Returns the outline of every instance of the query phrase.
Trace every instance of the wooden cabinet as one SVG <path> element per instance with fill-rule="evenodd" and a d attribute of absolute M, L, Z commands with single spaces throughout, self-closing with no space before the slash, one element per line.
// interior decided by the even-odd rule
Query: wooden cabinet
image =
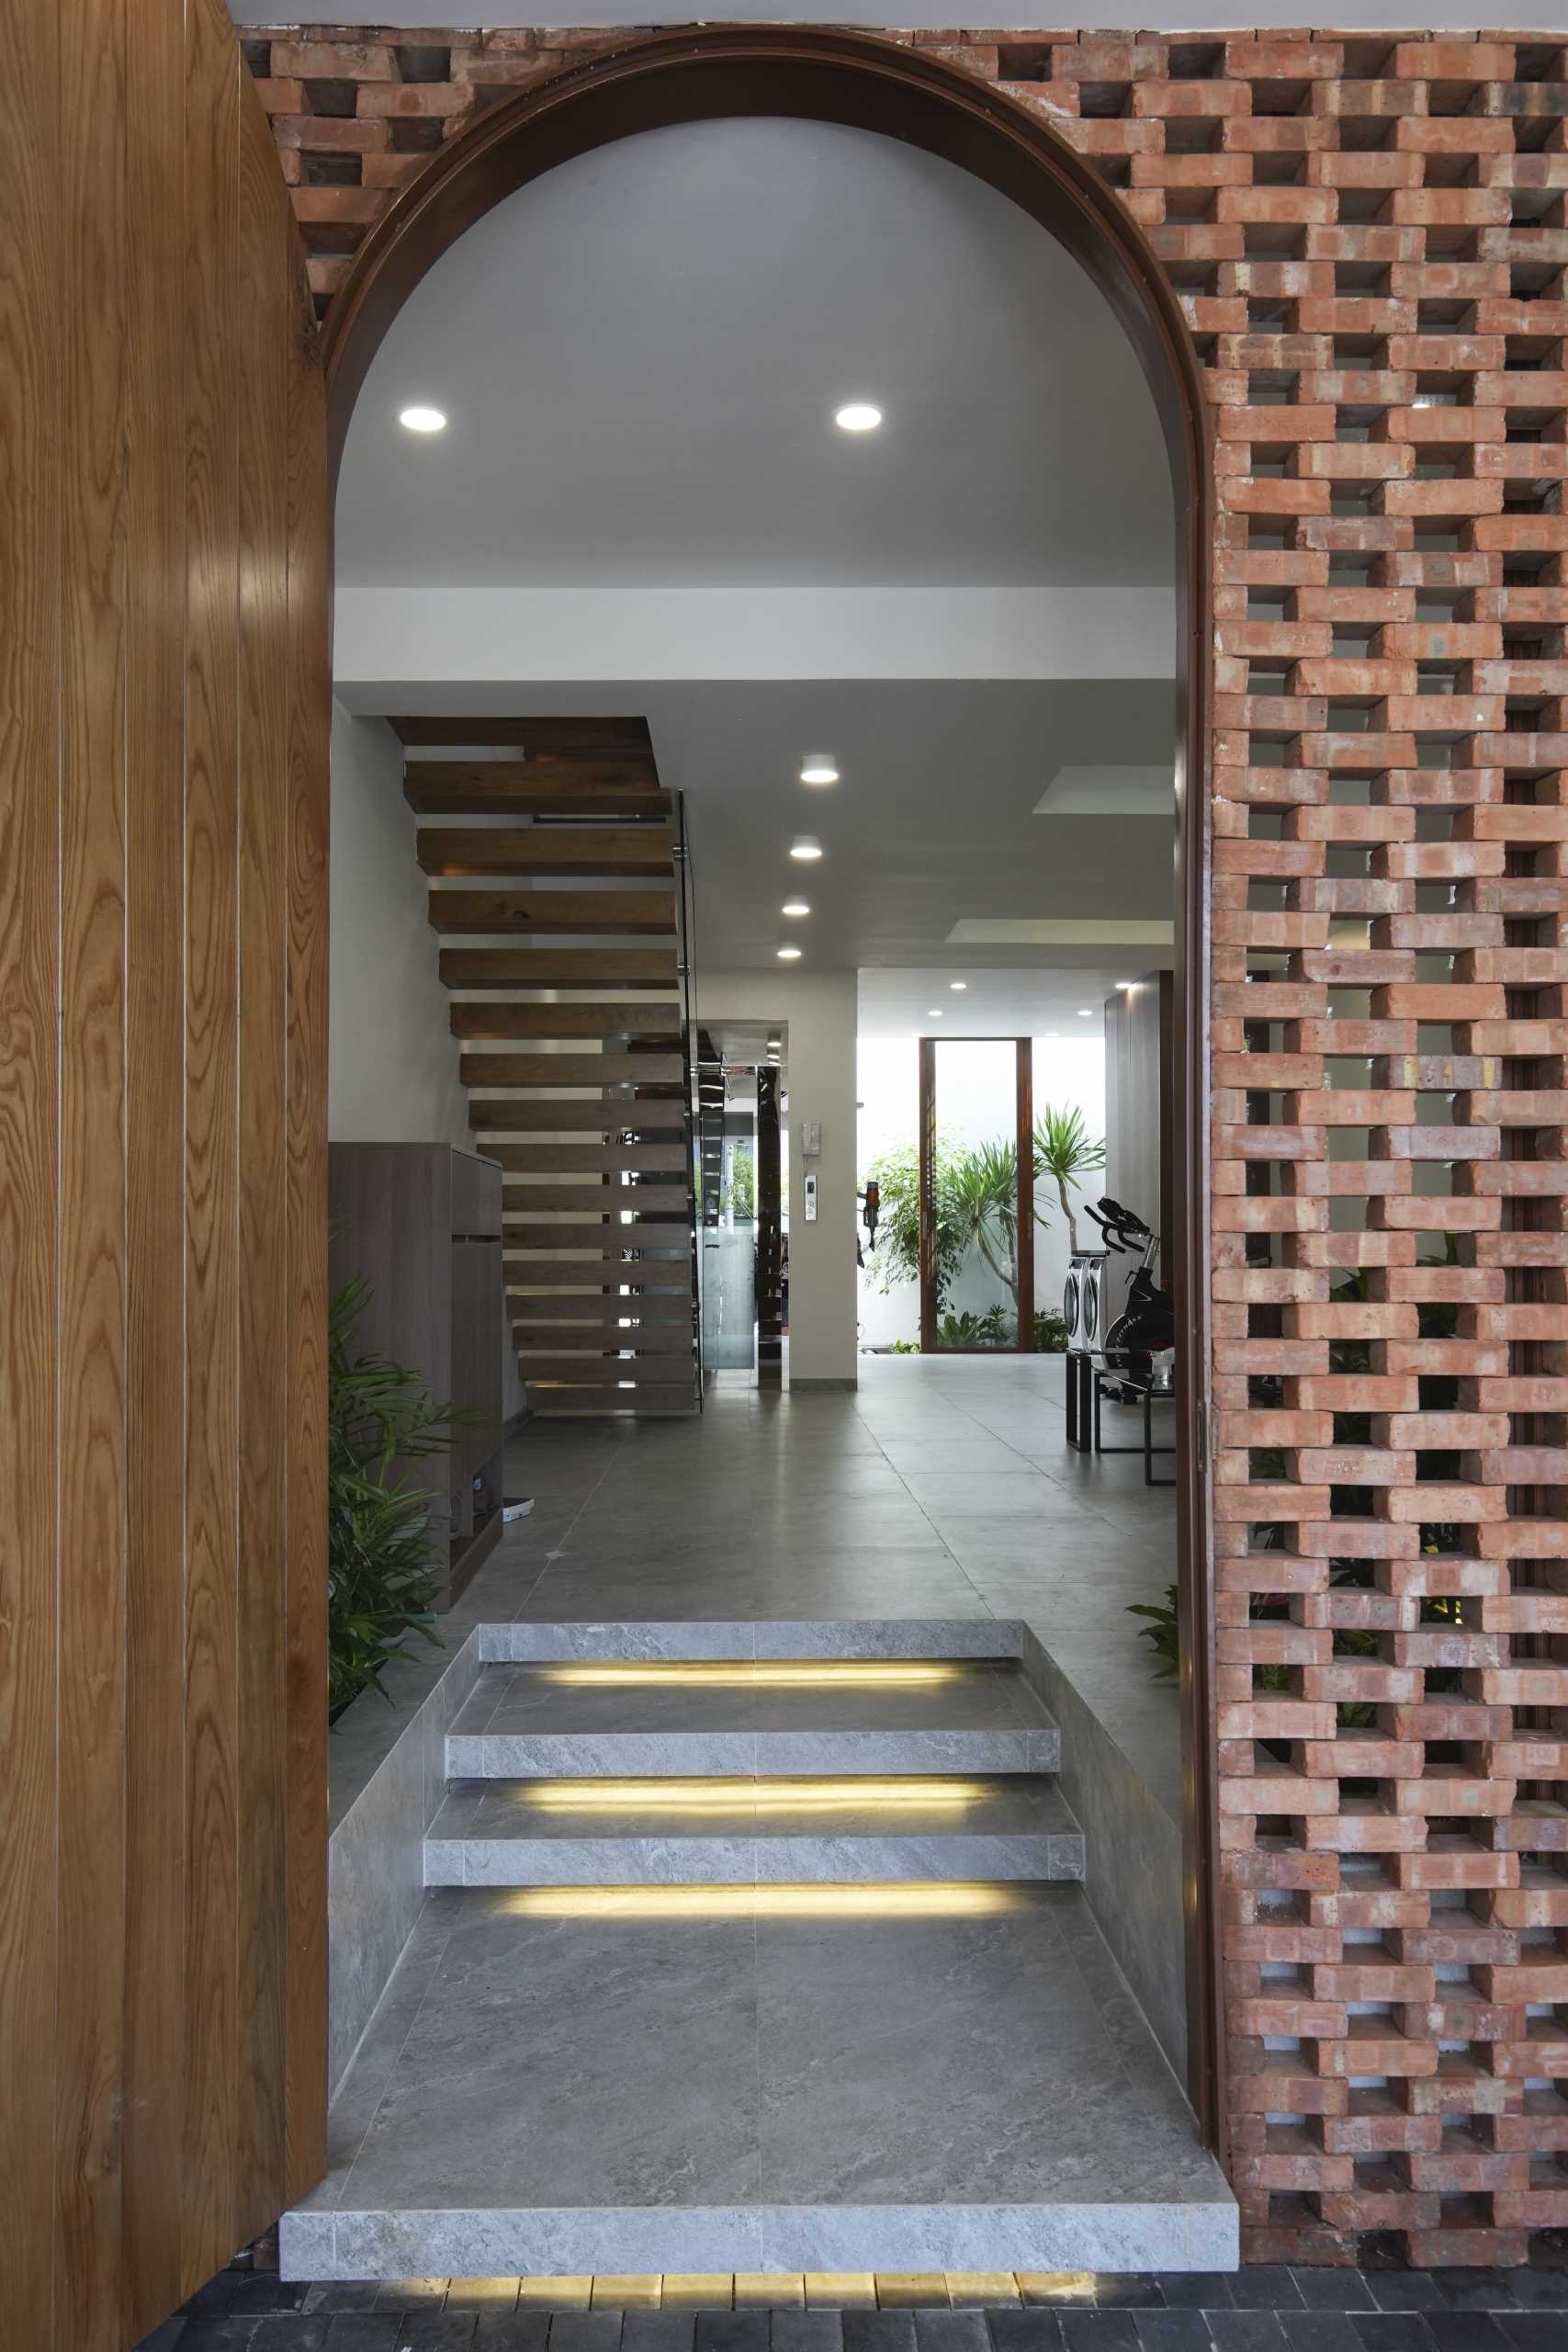
<path fill-rule="evenodd" d="M 502 1174 L 497 1164 L 442 1144 L 332 1144 L 329 1154 L 330 1279 L 333 1293 L 356 1272 L 366 1277 L 373 1293 L 359 1328 L 359 1341 L 417 1369 L 436 1398 L 478 1413 L 476 1423 L 457 1429 L 448 1453 L 416 1465 L 416 1477 L 437 1489 L 439 1610 L 449 1609 L 501 1533 L 502 1494 L 502 1362 L 504 1329 L 502 1250 Z"/>

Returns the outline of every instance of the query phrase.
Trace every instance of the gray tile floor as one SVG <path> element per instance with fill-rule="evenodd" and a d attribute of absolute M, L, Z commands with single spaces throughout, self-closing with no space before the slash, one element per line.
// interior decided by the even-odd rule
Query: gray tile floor
<path fill-rule="evenodd" d="M 1175 1576 L 1174 1504 L 1169 1490 L 1144 1487 L 1140 1458 L 1077 1456 L 1065 1444 L 1062 1358 L 863 1358 L 858 1394 L 771 1395 L 718 1382 L 701 1418 L 667 1421 L 532 1424 L 510 1449 L 508 1487 L 535 1496 L 535 1514 L 510 1532 L 468 1595 L 468 1614 L 548 1622 L 590 1618 L 1027 1617 L 1053 1652 L 1150 1786 L 1177 1804 L 1180 1749 L 1175 1691 L 1155 1683 L 1129 1603 L 1159 1598 Z"/>

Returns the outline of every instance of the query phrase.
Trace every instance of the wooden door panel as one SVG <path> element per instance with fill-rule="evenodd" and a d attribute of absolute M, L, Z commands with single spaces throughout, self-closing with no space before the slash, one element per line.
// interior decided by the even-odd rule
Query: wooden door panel
<path fill-rule="evenodd" d="M 0 396 L 8 451 L 0 488 L 0 1714 L 8 1795 L 0 1838 L 0 2333 L 56 2352 L 111 2352 L 134 2342 L 321 2175 L 325 2116 L 324 1197 L 327 506 L 323 392 L 302 256 L 269 136 L 220 0 L 0 0 L 7 66 L 0 98 L 13 190 L 0 231 Z"/>

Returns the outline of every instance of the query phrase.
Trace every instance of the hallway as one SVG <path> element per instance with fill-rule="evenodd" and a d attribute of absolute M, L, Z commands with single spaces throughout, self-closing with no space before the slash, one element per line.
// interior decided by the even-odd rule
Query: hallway
<path fill-rule="evenodd" d="M 513 1531 L 468 1601 L 470 1612 L 536 1622 L 627 1618 L 1003 1617 L 1031 1620 L 1149 1785 L 1175 1810 L 1180 1769 L 1175 1689 L 1151 1681 L 1149 1655 L 1127 1604 L 1158 1600 L 1175 1576 L 1174 1508 L 1169 1491 L 1145 1488 L 1136 1456 L 1077 1456 L 1063 1438 L 1064 1358 L 999 1354 L 956 1357 L 862 1355 L 858 1393 L 776 1395 L 716 1383 L 700 1421 L 579 1421 L 528 1428 L 509 1452 L 508 1487 L 535 1496 L 533 1516 Z"/>

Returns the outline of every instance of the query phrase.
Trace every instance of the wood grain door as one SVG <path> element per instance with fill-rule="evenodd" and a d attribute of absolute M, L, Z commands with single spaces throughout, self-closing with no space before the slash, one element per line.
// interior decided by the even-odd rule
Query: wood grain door
<path fill-rule="evenodd" d="M 327 514 L 323 393 L 302 258 L 272 143 L 220 0 L 0 0 L 6 206 L 0 219 L 0 2276 L 6 2342 L 78 2352 L 130 2345 L 321 2175 L 325 2107 L 324 1220 Z"/>

